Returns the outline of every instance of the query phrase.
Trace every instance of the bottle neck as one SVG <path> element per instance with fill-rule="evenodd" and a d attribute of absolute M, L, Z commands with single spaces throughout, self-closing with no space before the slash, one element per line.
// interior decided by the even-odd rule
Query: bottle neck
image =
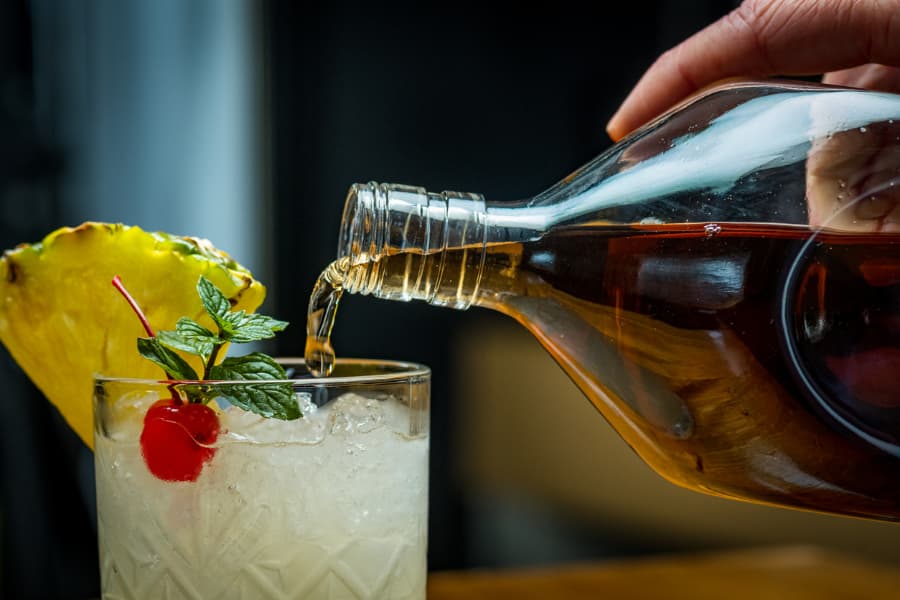
<path fill-rule="evenodd" d="M 465 309 L 476 301 L 484 267 L 487 238 L 487 213 L 483 197 L 477 194 L 451 192 L 431 193 L 421 188 L 391 184 L 366 183 L 352 185 L 346 200 L 339 237 L 338 258 L 348 260 L 350 268 L 343 285 L 347 292 L 394 300 L 424 300 L 436 305 Z"/>

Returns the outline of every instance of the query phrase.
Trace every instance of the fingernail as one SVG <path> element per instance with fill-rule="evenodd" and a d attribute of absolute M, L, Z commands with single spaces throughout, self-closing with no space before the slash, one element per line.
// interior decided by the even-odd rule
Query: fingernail
<path fill-rule="evenodd" d="M 607 123 L 606 126 L 606 131 L 609 137 L 615 142 L 619 141 L 623 137 L 623 133 L 621 131 L 621 126 L 619 122 L 619 114 L 617 111 Z"/>

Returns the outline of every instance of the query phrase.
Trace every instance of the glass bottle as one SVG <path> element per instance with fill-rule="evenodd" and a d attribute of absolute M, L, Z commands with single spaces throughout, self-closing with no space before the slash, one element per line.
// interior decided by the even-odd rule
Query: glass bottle
<path fill-rule="evenodd" d="M 420 300 L 461 310 L 476 305 L 510 315 L 534 335 L 637 454 L 657 472 L 676 484 L 721 496 L 838 513 L 894 520 L 900 513 L 900 96 L 816 85 L 764 82 L 727 84 L 691 100 L 625 139 L 545 192 L 517 203 L 489 202 L 478 194 L 440 192 L 400 185 L 356 184 L 349 191 L 340 231 L 337 268 L 345 291 L 395 300 Z"/>

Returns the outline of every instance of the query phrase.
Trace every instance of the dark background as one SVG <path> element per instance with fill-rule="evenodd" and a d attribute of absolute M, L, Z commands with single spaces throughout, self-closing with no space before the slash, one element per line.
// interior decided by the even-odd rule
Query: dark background
<path fill-rule="evenodd" d="M 664 50 L 734 7 L 734 3 L 713 0 L 603 3 L 552 2 L 512 5 L 483 2 L 424 3 L 398 2 L 386 4 L 342 1 L 312 6 L 276 1 L 269 15 L 273 160 L 276 236 L 277 305 L 284 318 L 295 323 L 304 321 L 309 283 L 334 255 L 344 195 L 349 184 L 371 180 L 417 185 L 433 191 L 448 189 L 479 192 L 491 200 L 514 200 L 534 195 L 609 146 L 604 124 L 646 67 Z M 334 335 L 335 349 L 356 355 L 416 360 L 433 366 L 430 550 L 429 563 L 434 570 L 472 566 L 466 553 L 467 507 L 454 479 L 453 413 L 454 369 L 447 342 L 462 322 L 482 315 L 433 308 L 420 303 L 402 304 L 349 296 L 343 300 Z M 280 339 L 285 353 L 302 348 L 303 330 L 294 327 Z M 633 551 L 624 539 L 611 550 Z M 598 540 L 597 553 L 611 551 Z"/>
<path fill-rule="evenodd" d="M 534 195 L 610 145 L 603 126 L 644 69 L 661 52 L 736 6 L 730 1 L 537 2 L 532 4 L 376 2 L 335 1 L 310 4 L 283 0 L 256 4 L 260 49 L 265 194 L 271 198 L 273 228 L 268 239 L 276 315 L 297 324 L 305 320 L 306 298 L 317 273 L 333 257 L 344 194 L 352 182 L 373 180 L 478 192 L 493 200 L 512 200 Z M 91 598 L 98 592 L 90 455 L 4 354 L 0 433 L 0 578 L 3 598 Z M 424 306 L 351 298 L 344 301 L 333 339 L 339 354 L 411 359 L 433 365 L 430 567 L 435 570 L 509 563 L 501 556 L 472 555 L 470 539 L 471 509 L 455 476 L 451 362 L 448 340 L 464 320 L 482 317 Z M 53 54 L 56 41 L 47 31 L 36 35 L 34 7 L 51 11 L 56 3 L 5 0 L 0 5 L 0 239 L 3 247 L 40 238 L 60 223 L 66 188 L 61 183 L 74 156 L 48 123 L 57 118 L 36 86 L 35 49 Z M 562 553 L 565 558 L 591 558 L 662 549 L 621 539 L 606 539 L 601 532 L 583 532 L 577 552 Z M 301 354 L 303 329 L 295 326 L 281 338 L 278 353 Z M 82 76 L 78 71 L 55 74 L 61 78 Z"/>

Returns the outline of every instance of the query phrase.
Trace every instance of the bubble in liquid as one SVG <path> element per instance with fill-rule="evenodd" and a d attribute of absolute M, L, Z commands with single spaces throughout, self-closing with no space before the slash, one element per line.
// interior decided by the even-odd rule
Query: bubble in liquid
<path fill-rule="evenodd" d="M 721 233 L 722 229 L 720 225 L 713 223 L 709 223 L 704 226 L 704 232 L 707 237 L 713 237 Z"/>

